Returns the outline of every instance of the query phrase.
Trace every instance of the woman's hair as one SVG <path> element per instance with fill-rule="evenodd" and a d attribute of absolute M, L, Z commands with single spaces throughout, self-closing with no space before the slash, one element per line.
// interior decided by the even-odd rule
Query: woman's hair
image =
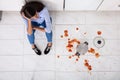
<path fill-rule="evenodd" d="M 22 15 L 22 11 L 26 17 L 29 18 L 33 17 L 36 13 L 37 12 L 39 12 L 45 7 L 43 3 L 36 1 L 29 1 L 31 2 L 27 2 L 22 8 L 20 12 Z"/>

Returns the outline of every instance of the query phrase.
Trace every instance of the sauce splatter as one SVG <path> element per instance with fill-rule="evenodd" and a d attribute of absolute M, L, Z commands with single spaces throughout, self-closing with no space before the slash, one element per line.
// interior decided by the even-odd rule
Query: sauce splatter
<path fill-rule="evenodd" d="M 76 59 L 77 62 L 79 59 Z"/>
<path fill-rule="evenodd" d="M 94 54 L 96 58 L 97 58 L 101 55 L 94 50 L 96 49 L 91 48 L 87 51 L 90 53 Z"/>
<path fill-rule="evenodd" d="M 64 33 L 68 33 L 68 30 L 64 30 Z"/>
<path fill-rule="evenodd" d="M 73 52 L 74 50 L 73 51 L 74 47 L 74 44 L 80 44 L 80 41 L 78 39 L 74 38 L 71 39 L 69 36 L 70 36 L 68 32 L 70 32 L 68 30 L 64 30 L 64 34 L 63 34 L 59 37 L 63 38 L 67 37 L 68 41 L 66 47 L 66 48 L 68 52 Z M 95 55 L 96 59 L 97 58 L 101 55 L 97 52 L 96 51 L 94 48 L 91 48 L 87 51 L 90 53 L 94 55 Z M 92 66 L 90 65 L 88 60 L 86 58 L 84 61 L 84 65 L 90 72 L 92 70 Z M 73 59 L 75 59 L 75 63 L 79 61 L 80 58 L 81 57 L 74 54 L 73 55 L 69 55 L 68 58 L 69 59 L 75 58 Z M 97 31 L 97 34 L 100 35 L 103 33 L 101 31 Z M 75 28 L 78 33 L 79 28 L 80 27 L 77 27 Z M 88 33 L 86 32 L 82 33 L 85 35 Z M 57 54 L 57 58 L 60 58 L 59 54 L 58 56 Z"/>
<path fill-rule="evenodd" d="M 85 66 L 89 66 L 89 64 L 88 63 L 84 63 Z"/>
<path fill-rule="evenodd" d="M 72 52 L 72 49 L 69 49 L 68 52 Z"/>
<path fill-rule="evenodd" d="M 59 54 L 58 56 L 57 54 L 57 58 L 60 58 Z"/>
<path fill-rule="evenodd" d="M 71 41 L 69 38 L 68 43 L 66 46 L 66 47 L 68 51 L 68 52 L 72 52 L 73 51 L 73 47 L 74 43 L 80 44 L 80 41 L 76 39 L 72 39 Z"/>
<path fill-rule="evenodd" d="M 73 58 L 71 57 L 73 56 L 69 56 L 69 59 Z"/>
<path fill-rule="evenodd" d="M 71 44 L 69 44 L 65 47 L 72 48 L 74 46 Z"/>
<path fill-rule="evenodd" d="M 66 37 L 70 36 L 66 33 L 63 35 Z"/>
<path fill-rule="evenodd" d="M 86 32 L 83 34 L 86 35 L 88 33 Z"/>
<path fill-rule="evenodd" d="M 84 62 L 87 63 L 88 63 L 88 60 L 85 59 Z"/>
<path fill-rule="evenodd" d="M 91 48 L 87 51 L 90 53 L 94 53 L 93 54 L 95 53 L 95 49 Z"/>
<path fill-rule="evenodd" d="M 68 30 L 64 30 L 64 36 L 66 37 L 70 36 L 68 34 Z"/>
<path fill-rule="evenodd" d="M 75 55 L 72 55 L 73 58 Z"/>
<path fill-rule="evenodd" d="M 88 67 L 88 70 L 92 70 L 92 68 L 90 64 Z"/>
<path fill-rule="evenodd" d="M 63 38 L 63 35 L 59 36 L 62 38 Z"/>
<path fill-rule="evenodd" d="M 68 38 L 68 42 L 70 39 L 71 38 Z"/>
<path fill-rule="evenodd" d="M 84 60 L 84 64 L 86 68 L 87 67 L 88 70 L 92 70 L 92 66 L 88 63 L 88 60 Z"/>
<path fill-rule="evenodd" d="M 77 30 L 79 30 L 78 26 L 76 29 Z"/>
<path fill-rule="evenodd" d="M 97 31 L 97 34 L 100 35 L 103 33 L 101 31 Z"/>
<path fill-rule="evenodd" d="M 98 58 L 100 56 L 99 53 L 95 53 L 96 58 Z"/>

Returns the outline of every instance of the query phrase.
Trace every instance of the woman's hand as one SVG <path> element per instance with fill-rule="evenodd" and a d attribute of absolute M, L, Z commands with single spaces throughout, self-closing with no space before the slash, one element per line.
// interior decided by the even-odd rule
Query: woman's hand
<path fill-rule="evenodd" d="M 22 13 L 21 15 L 24 16 L 22 17 L 29 21 L 32 21 L 30 19 L 25 16 L 23 12 Z"/>

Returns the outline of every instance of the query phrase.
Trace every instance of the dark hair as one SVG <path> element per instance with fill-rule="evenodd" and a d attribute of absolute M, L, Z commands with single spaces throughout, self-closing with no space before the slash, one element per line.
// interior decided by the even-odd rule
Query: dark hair
<path fill-rule="evenodd" d="M 36 1 L 29 1 L 31 2 L 27 2 L 22 8 L 20 12 L 22 15 L 22 11 L 26 17 L 29 18 L 33 17 L 36 13 L 37 12 L 39 12 L 45 7 L 43 3 Z"/>

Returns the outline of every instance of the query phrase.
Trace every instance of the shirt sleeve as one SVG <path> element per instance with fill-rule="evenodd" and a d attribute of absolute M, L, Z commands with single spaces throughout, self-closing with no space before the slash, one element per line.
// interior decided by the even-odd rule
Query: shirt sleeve
<path fill-rule="evenodd" d="M 46 22 L 46 26 L 45 30 L 47 33 L 51 33 L 52 29 L 51 25 L 52 26 L 51 21 L 50 23 Z"/>
<path fill-rule="evenodd" d="M 45 30 L 47 33 L 51 33 L 52 29 L 52 24 L 50 18 L 49 13 L 47 9 L 48 8 L 44 8 L 44 10 L 40 13 L 41 15 L 39 16 L 44 17 L 45 23 L 46 21 L 46 26 Z"/>
<path fill-rule="evenodd" d="M 28 22 L 24 17 L 23 20 L 26 26 L 28 27 Z"/>

